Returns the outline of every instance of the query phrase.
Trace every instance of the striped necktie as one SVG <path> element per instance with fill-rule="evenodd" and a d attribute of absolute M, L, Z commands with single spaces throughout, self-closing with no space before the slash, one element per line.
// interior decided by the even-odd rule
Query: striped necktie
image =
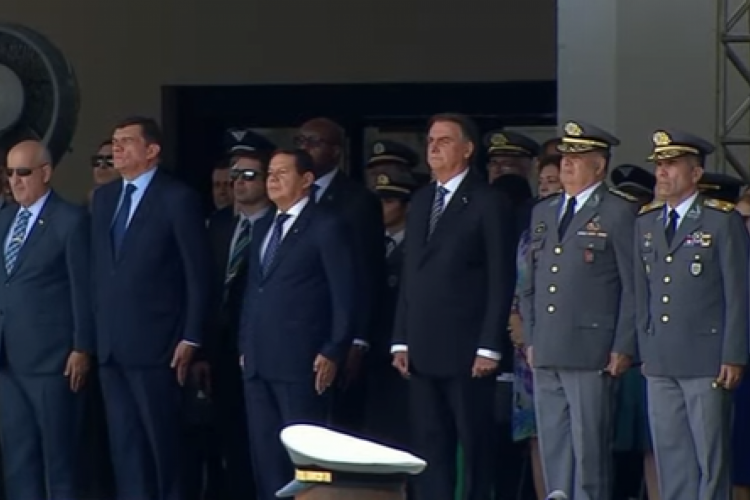
<path fill-rule="evenodd" d="M 243 218 L 240 224 L 238 234 L 232 249 L 227 270 L 225 281 L 225 285 L 228 285 L 236 276 L 244 260 L 247 246 L 250 242 L 252 225 L 248 219 Z"/>
<path fill-rule="evenodd" d="M 32 213 L 26 209 L 22 209 L 18 214 L 12 230 L 10 241 L 6 249 L 5 256 L 6 274 L 10 274 L 14 267 L 21 249 L 25 241 L 29 221 Z"/>
<path fill-rule="evenodd" d="M 429 220 L 429 225 L 428 240 L 432 235 L 436 226 L 444 211 L 445 207 L 445 197 L 450 191 L 441 185 L 437 188 Z"/>
<path fill-rule="evenodd" d="M 262 257 L 261 266 L 263 275 L 266 275 L 282 242 L 283 236 L 284 223 L 291 217 L 290 214 L 280 213 L 276 217 L 272 229 L 272 233 L 267 245 L 265 252 Z"/>

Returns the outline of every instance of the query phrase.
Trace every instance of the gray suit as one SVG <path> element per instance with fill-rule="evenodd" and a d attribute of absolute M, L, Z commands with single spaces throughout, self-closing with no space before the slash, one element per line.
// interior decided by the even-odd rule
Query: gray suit
<path fill-rule="evenodd" d="M 604 500 L 611 496 L 611 463 L 612 409 L 614 398 L 613 380 L 599 372 L 606 367 L 611 353 L 633 356 L 635 352 L 634 300 L 632 283 L 633 261 L 632 229 L 637 209 L 635 199 L 602 185 L 596 188 L 582 207 L 576 213 L 562 241 L 558 241 L 558 221 L 564 208 L 565 195 L 559 194 L 540 201 L 533 210 L 529 256 L 529 276 L 522 293 L 521 303 L 526 345 L 533 348 L 535 375 L 535 404 L 544 472 L 548 490 L 562 489 L 578 500 Z"/>
<path fill-rule="evenodd" d="M 648 382 L 649 415 L 663 500 L 729 499 L 731 487 L 729 473 L 730 393 L 711 386 L 722 364 L 745 365 L 748 357 L 748 270 L 749 246 L 747 232 L 740 217 L 733 209 L 733 205 L 699 196 L 678 226 L 672 244 L 668 245 L 665 236 L 666 217 L 664 203 L 653 203 L 643 208 L 636 224 L 635 243 L 635 279 L 637 324 L 639 348 Z"/>

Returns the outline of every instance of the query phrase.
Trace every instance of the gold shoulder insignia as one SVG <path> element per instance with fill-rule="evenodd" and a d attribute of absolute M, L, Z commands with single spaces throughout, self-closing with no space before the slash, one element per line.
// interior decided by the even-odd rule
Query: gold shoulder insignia
<path fill-rule="evenodd" d="M 654 201 L 650 203 L 643 206 L 640 210 L 638 215 L 642 215 L 651 212 L 655 210 L 660 209 L 666 204 L 662 201 Z"/>
<path fill-rule="evenodd" d="M 712 198 L 705 198 L 703 204 L 704 206 L 718 210 L 727 213 L 733 211 L 735 207 L 735 204 L 725 201 Z"/>
<path fill-rule="evenodd" d="M 619 190 L 615 188 L 609 187 L 608 189 L 610 193 L 611 193 L 627 201 L 632 202 L 637 202 L 638 200 L 636 197 L 623 191 Z"/>

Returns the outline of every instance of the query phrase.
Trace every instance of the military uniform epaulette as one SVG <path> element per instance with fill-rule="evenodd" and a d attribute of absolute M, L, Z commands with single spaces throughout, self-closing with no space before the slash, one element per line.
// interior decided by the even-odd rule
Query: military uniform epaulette
<path fill-rule="evenodd" d="M 639 200 L 636 197 L 625 192 L 612 187 L 608 187 L 608 191 L 612 194 L 621 198 L 629 202 L 635 203 Z"/>
<path fill-rule="evenodd" d="M 666 204 L 662 201 L 654 201 L 650 203 L 643 206 L 640 210 L 638 215 L 642 215 L 651 212 L 655 210 L 660 209 Z"/>
<path fill-rule="evenodd" d="M 703 204 L 704 206 L 727 213 L 733 211 L 735 208 L 735 204 L 727 201 L 719 200 L 712 198 L 705 198 Z"/>

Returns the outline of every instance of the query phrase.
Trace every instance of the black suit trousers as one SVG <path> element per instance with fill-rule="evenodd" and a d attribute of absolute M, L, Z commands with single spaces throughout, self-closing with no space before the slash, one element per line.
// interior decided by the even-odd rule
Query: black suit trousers
<path fill-rule="evenodd" d="M 15 500 L 61 499 L 72 500 L 80 498 L 79 476 L 77 467 L 79 463 L 77 453 L 81 444 L 82 401 L 81 395 L 71 392 L 68 378 L 61 375 L 19 375 L 4 367 L 0 372 L 0 434 L 3 446 L 4 460 L 5 486 L 8 498 Z"/>
<path fill-rule="evenodd" d="M 493 395 L 495 386 L 494 377 L 472 378 L 468 369 L 466 376 L 445 378 L 431 377 L 413 369 L 410 381 L 410 408 L 412 440 L 415 453 L 425 459 L 429 465 L 424 472 L 415 478 L 414 486 L 417 500 L 455 500 L 457 465 L 457 448 L 459 441 L 464 452 L 465 489 L 462 496 L 463 500 L 486 500 L 490 495 L 492 473 Z"/>

